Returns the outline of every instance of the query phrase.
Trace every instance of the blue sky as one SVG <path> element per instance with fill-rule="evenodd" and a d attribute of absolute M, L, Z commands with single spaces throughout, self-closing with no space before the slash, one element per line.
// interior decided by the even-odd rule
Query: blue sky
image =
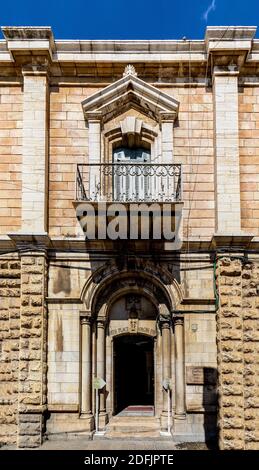
<path fill-rule="evenodd" d="M 14 25 L 51 26 L 56 39 L 177 39 L 185 36 L 189 39 L 198 39 L 203 38 L 206 25 L 259 25 L 259 0 L 253 0 L 71 0 L 2 0 L 0 10 L 0 24 L 10 26 Z"/>

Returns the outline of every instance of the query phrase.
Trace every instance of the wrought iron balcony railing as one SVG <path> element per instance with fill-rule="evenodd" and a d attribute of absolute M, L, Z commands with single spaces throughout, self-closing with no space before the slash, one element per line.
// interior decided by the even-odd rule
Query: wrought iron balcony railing
<path fill-rule="evenodd" d="M 77 164 L 76 197 L 78 201 L 107 202 L 122 202 L 126 203 L 139 202 L 176 202 L 181 201 L 181 164 L 153 164 L 145 163 L 141 164 L 125 163 L 113 163 L 111 164 Z"/>

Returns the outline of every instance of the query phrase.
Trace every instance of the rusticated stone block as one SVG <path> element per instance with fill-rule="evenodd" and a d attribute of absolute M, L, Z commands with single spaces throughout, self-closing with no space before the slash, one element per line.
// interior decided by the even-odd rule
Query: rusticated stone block
<path fill-rule="evenodd" d="M 221 348 L 222 352 L 225 351 L 230 352 L 234 351 L 236 352 L 243 351 L 243 345 L 242 341 L 230 340 L 225 340 L 227 341 L 222 341 Z"/>
<path fill-rule="evenodd" d="M 259 331 L 248 331 L 250 332 L 245 332 L 243 336 L 244 341 L 246 341 L 259 342 Z"/>
<path fill-rule="evenodd" d="M 241 313 L 237 308 L 225 308 L 220 311 L 220 317 L 229 318 L 229 317 L 233 318 L 236 317 L 240 317 Z"/>
<path fill-rule="evenodd" d="M 244 353 L 236 351 L 238 352 L 222 352 L 222 361 L 225 362 L 229 363 L 242 362 L 243 360 L 243 354 Z"/>
<path fill-rule="evenodd" d="M 258 320 L 259 318 L 259 309 L 256 309 L 252 308 L 248 310 L 243 310 L 243 319 L 246 320 L 250 320 L 248 319 L 254 320 Z"/>
<path fill-rule="evenodd" d="M 243 392 L 242 387 L 241 387 L 238 385 L 233 385 L 225 386 L 227 385 L 222 385 L 222 394 L 229 396 L 234 396 L 232 397 L 243 395 Z"/>
<path fill-rule="evenodd" d="M 246 442 L 245 449 L 246 450 L 258 450 L 258 442 L 251 441 L 249 442 L 250 441 Z"/>
<path fill-rule="evenodd" d="M 37 435 L 32 436 L 24 435 L 19 435 L 18 440 L 18 447 L 21 448 L 35 448 L 40 446 L 42 442 L 42 438 L 40 433 Z"/>
<path fill-rule="evenodd" d="M 32 306 L 42 306 L 43 301 L 42 296 L 31 296 L 30 298 L 30 302 Z"/>
<path fill-rule="evenodd" d="M 245 439 L 247 443 L 250 442 L 255 442 L 259 443 L 259 430 L 250 431 L 246 431 L 245 429 Z"/>
<path fill-rule="evenodd" d="M 235 417 L 231 418 L 224 416 L 224 418 L 222 418 L 222 425 L 224 429 L 242 429 L 243 427 L 243 419 L 241 418 Z"/>

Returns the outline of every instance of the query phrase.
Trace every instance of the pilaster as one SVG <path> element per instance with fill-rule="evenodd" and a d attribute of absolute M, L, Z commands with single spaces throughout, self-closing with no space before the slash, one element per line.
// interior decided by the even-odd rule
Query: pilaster
<path fill-rule="evenodd" d="M 18 447 L 37 447 L 42 443 L 43 421 L 43 415 L 46 408 L 47 367 L 46 363 L 47 347 L 47 309 L 46 305 L 47 289 L 47 259 L 44 251 L 36 252 L 21 252 L 21 299 L 19 361 L 19 378 L 18 401 L 19 424 L 18 427 Z"/>
<path fill-rule="evenodd" d="M 42 233 L 47 231 L 47 205 L 48 183 L 48 129 L 49 95 L 48 78 L 47 71 L 39 67 L 35 66 L 31 68 L 23 68 L 24 89 L 23 98 L 23 143 L 22 150 L 23 154 L 22 161 L 22 232 L 29 233 Z"/>
<path fill-rule="evenodd" d="M 213 72 L 214 115 L 215 151 L 215 183 L 216 205 L 216 232 L 221 233 L 241 233 L 240 189 L 239 143 L 238 114 L 238 72 L 235 66 L 229 66 L 223 68 L 216 66 Z"/>

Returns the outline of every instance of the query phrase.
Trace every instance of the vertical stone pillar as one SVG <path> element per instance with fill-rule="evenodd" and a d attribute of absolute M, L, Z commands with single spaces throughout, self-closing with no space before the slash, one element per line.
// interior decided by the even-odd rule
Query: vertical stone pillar
<path fill-rule="evenodd" d="M 219 408 L 218 420 L 219 430 L 219 445 L 221 450 L 236 449 L 244 449 L 245 444 L 244 437 L 244 379 L 243 375 L 244 371 L 243 338 L 242 289 L 242 263 L 240 259 L 231 259 L 226 256 L 217 259 L 217 267 L 216 271 L 217 279 L 218 300 L 217 323 L 217 350 L 218 372 Z"/>
<path fill-rule="evenodd" d="M 91 316 L 81 316 L 80 320 L 81 322 L 81 418 L 92 418 L 92 399 L 91 395 L 92 391 L 91 368 Z"/>
<path fill-rule="evenodd" d="M 185 371 L 184 342 L 184 321 L 183 317 L 175 317 L 174 320 L 175 342 L 175 418 L 181 419 L 185 418 L 186 411 L 185 408 Z"/>
<path fill-rule="evenodd" d="M 161 161 L 158 163 L 167 164 L 174 164 L 173 151 L 173 133 L 174 117 L 165 113 L 161 115 Z M 176 183 L 175 178 L 170 178 L 170 186 L 168 183 L 167 178 L 158 178 L 160 188 L 157 190 L 164 194 L 165 199 L 171 198 L 174 193 Z"/>
<path fill-rule="evenodd" d="M 167 163 L 172 164 L 173 162 L 173 126 L 174 120 L 172 116 L 168 116 L 165 114 L 161 116 L 161 143 L 162 159 L 160 163 Z"/>
<path fill-rule="evenodd" d="M 89 164 L 101 164 L 101 121 L 95 117 L 88 118 L 89 127 L 88 131 L 89 139 Z M 90 166 L 89 185 L 91 199 L 99 198 L 96 194 L 100 195 L 100 187 L 99 189 L 101 179 L 100 176 L 100 167 L 94 166 Z"/>
<path fill-rule="evenodd" d="M 162 378 L 164 384 L 165 381 L 171 380 L 171 329 L 170 318 L 160 320 L 161 335 L 162 343 L 162 370 L 163 374 Z M 163 388 L 163 409 L 161 417 L 161 428 L 167 431 L 167 427 L 168 419 L 167 421 L 168 409 L 168 392 Z"/>
<path fill-rule="evenodd" d="M 21 305 L 20 324 L 19 367 L 18 408 L 19 415 L 18 438 L 18 447 L 36 447 L 40 445 L 42 441 L 43 414 L 46 409 L 46 373 L 47 367 L 46 362 L 47 340 L 47 309 L 46 305 L 47 289 L 47 259 L 46 254 L 43 250 L 36 252 L 21 252 Z"/>
<path fill-rule="evenodd" d="M 243 324 L 243 349 L 244 355 L 243 360 L 244 368 L 243 372 L 244 382 L 244 428 L 245 450 L 259 450 L 259 286 L 259 264 L 257 255 L 252 259 L 248 260 L 243 264 L 242 275 L 242 302 Z"/>
<path fill-rule="evenodd" d="M 23 142 L 22 146 L 23 150 L 22 165 L 22 232 L 29 233 L 43 233 L 47 231 L 47 205 L 48 183 L 48 126 L 49 104 L 49 93 L 47 72 L 35 66 L 29 70 L 23 69 L 24 82 L 23 103 Z"/>
<path fill-rule="evenodd" d="M 97 319 L 97 377 L 101 378 L 105 381 L 106 373 L 106 333 L 105 328 L 106 330 L 106 324 L 104 319 Z M 101 430 L 104 427 L 107 421 L 106 406 L 106 389 L 105 387 L 100 391 L 99 410 L 99 424 Z"/>
<path fill-rule="evenodd" d="M 228 70 L 218 67 L 214 67 L 213 80 L 214 108 L 215 151 L 215 182 L 216 204 L 216 232 L 221 233 L 240 233 L 241 229 L 240 190 L 239 146 L 238 111 L 238 73 L 230 65 Z"/>

